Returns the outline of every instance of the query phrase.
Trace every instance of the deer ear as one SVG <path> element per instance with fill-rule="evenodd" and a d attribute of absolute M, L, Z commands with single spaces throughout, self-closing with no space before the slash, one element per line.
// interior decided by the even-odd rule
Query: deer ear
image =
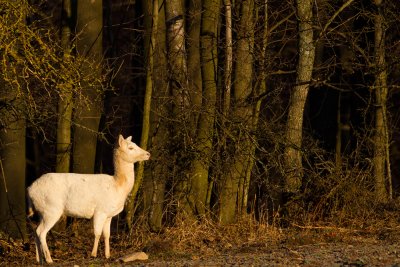
<path fill-rule="evenodd" d="M 123 142 L 125 141 L 122 135 L 120 133 L 118 141 L 119 147 L 122 147 Z"/>
<path fill-rule="evenodd" d="M 132 136 L 130 136 L 126 138 L 126 141 L 131 142 L 132 138 Z"/>

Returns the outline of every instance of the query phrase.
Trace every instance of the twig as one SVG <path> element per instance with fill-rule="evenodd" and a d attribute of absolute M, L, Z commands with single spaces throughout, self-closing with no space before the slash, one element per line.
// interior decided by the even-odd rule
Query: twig
<path fill-rule="evenodd" d="M 5 177 L 4 170 L 2 162 L 2 159 L 0 159 L 0 166 L 3 179 L 5 191 L 6 194 L 8 194 L 7 184 L 6 181 Z"/>
<path fill-rule="evenodd" d="M 345 8 L 351 4 L 354 0 L 349 0 L 346 2 L 333 14 L 325 25 L 323 29 L 320 33 L 318 39 L 322 36 L 322 35 L 327 29 L 333 21 Z"/>

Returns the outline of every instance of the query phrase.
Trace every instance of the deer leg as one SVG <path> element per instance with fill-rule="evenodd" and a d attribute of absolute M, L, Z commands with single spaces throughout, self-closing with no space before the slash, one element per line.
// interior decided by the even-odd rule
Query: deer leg
<path fill-rule="evenodd" d="M 38 234 L 42 232 L 41 227 L 42 229 L 43 224 L 39 224 L 39 225 L 36 230 L 34 234 L 35 243 L 36 257 L 36 261 L 41 264 L 42 264 L 43 256 L 42 250 Z"/>
<path fill-rule="evenodd" d="M 103 229 L 103 234 L 105 246 L 105 257 L 108 259 L 110 256 L 110 247 L 109 243 L 110 233 L 110 229 L 111 221 L 112 217 L 108 217 L 110 218 L 107 218 L 104 224 Z"/>
<path fill-rule="evenodd" d="M 55 224 L 61 216 L 61 214 L 56 215 L 52 214 L 53 215 L 43 215 L 40 223 L 36 230 L 36 233 L 40 243 L 40 248 L 43 253 L 44 256 L 47 263 L 53 263 L 53 261 L 51 257 L 50 252 L 47 245 L 46 237 L 48 232 Z M 38 253 L 39 255 L 39 250 Z"/>
<path fill-rule="evenodd" d="M 103 227 L 107 218 L 106 215 L 102 214 L 95 214 L 93 218 L 94 232 L 95 238 L 93 247 L 91 255 L 93 257 L 97 257 L 97 253 L 99 240 L 102 232 Z"/>

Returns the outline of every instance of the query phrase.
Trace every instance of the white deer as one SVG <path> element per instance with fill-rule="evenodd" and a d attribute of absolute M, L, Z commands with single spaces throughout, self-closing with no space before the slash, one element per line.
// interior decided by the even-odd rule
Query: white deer
<path fill-rule="evenodd" d="M 101 234 L 103 234 L 105 245 L 105 257 L 110 258 L 110 247 L 109 243 L 111 219 L 123 210 L 125 201 L 134 184 L 134 170 L 133 165 L 135 162 L 149 160 L 150 153 L 142 149 L 131 141 L 131 136 L 125 139 L 119 134 L 118 145 L 114 151 L 114 162 L 115 172 L 114 176 L 103 174 L 48 173 L 42 176 L 38 179 L 27 189 L 29 206 L 29 216 L 33 215 L 32 203 L 34 208 L 40 214 L 40 222 L 36 230 L 36 236 L 35 240 L 36 248 L 36 258 L 39 263 L 42 255 L 44 255 L 46 262 L 53 263 L 46 241 L 46 236 L 48 232 L 60 218 L 63 214 L 74 217 L 89 218 L 93 218 L 93 222 L 95 239 L 91 256 L 96 257 L 97 255 L 98 245 Z M 44 253 L 39 255 L 40 252 Z"/>

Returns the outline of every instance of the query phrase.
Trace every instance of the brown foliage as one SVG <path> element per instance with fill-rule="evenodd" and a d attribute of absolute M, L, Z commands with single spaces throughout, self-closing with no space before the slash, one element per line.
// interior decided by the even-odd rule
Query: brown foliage
<path fill-rule="evenodd" d="M 1 73 L 0 124 L 1 129 L 8 126 L 10 122 L 3 119 L 14 120 L 24 117 L 30 125 L 39 129 L 57 116 L 57 103 L 59 98 L 63 98 L 72 90 L 76 105 L 86 105 L 92 100 L 84 98 L 81 92 L 83 83 L 86 87 L 105 88 L 104 77 L 98 77 L 95 71 L 89 73 L 81 71 L 84 61 L 89 62 L 92 69 L 97 69 L 102 67 L 81 56 L 62 56 L 63 51 L 59 44 L 56 30 L 48 22 L 42 14 L 22 0 L 18 1 L 12 1 L 0 0 L 0 59 Z M 12 99 L 7 99 L 3 90 L 11 90 L 15 92 Z M 30 17 L 36 18 L 28 23 Z M 16 106 L 16 102 L 23 104 Z"/>

